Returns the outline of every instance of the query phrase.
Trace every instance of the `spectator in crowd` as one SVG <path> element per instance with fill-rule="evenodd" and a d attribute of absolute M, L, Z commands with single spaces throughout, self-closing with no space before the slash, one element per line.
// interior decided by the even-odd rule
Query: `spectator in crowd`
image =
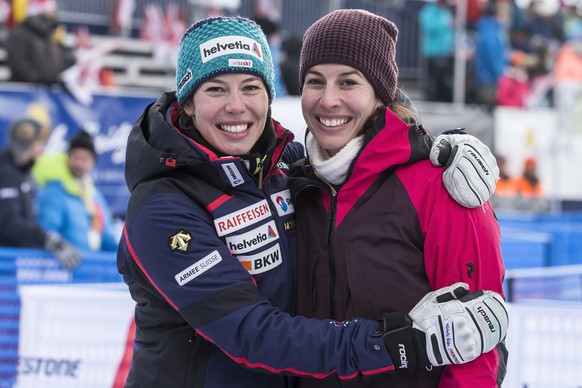
<path fill-rule="evenodd" d="M 523 171 L 521 176 L 514 178 L 513 187 L 518 197 L 526 199 L 538 199 L 544 197 L 544 190 L 537 173 L 537 162 L 535 158 L 529 157 L 524 162 Z"/>
<path fill-rule="evenodd" d="M 558 8 L 556 12 L 550 16 L 550 24 L 553 36 L 562 44 L 566 39 L 565 34 L 565 24 L 570 12 L 570 6 L 563 0 L 559 0 L 558 4 Z M 574 4 L 574 10 L 576 7 Z"/>
<path fill-rule="evenodd" d="M 372 374 L 393 370 L 395 361 L 386 348 L 398 348 L 395 331 L 383 331 L 376 317 L 341 322 L 291 317 L 297 265 L 293 201 L 288 190 L 289 164 L 303 156 L 303 146 L 293 141 L 293 134 L 270 117 L 270 107 L 275 94 L 273 64 L 265 35 L 253 21 L 239 17 L 216 17 L 202 20 L 190 27 L 181 39 L 177 60 L 176 91 L 165 93 L 154 103 L 149 105 L 130 133 L 126 153 L 126 180 L 131 193 L 123 236 L 120 242 L 117 264 L 136 303 L 135 312 L 136 333 L 132 363 L 126 386 L 277 388 L 292 386 L 293 381 L 283 375 L 306 375 L 321 378 L 333 373 L 349 380 L 363 373 Z M 481 342 L 476 331 L 482 319 L 479 315 L 474 322 L 458 300 L 450 300 L 472 329 L 463 324 L 454 327 L 470 335 L 468 340 Z M 417 353 L 421 355 L 420 365 L 438 363 L 435 357 L 428 361 L 424 344 L 420 350 L 411 343 L 406 352 L 412 364 Z M 406 314 L 398 314 L 404 338 L 412 340 Z M 465 340 L 454 347 L 433 348 L 438 353 L 467 349 Z M 487 335 L 484 350 L 498 341 Z M 224 48 L 220 53 L 213 52 L 218 38 Z M 429 310 L 419 306 L 417 321 Z M 440 293 L 430 293 L 421 305 L 436 297 Z M 489 301 L 497 305 L 497 296 L 489 295 Z M 460 361 L 446 358 L 439 359 L 445 363 Z M 453 297 L 450 286 L 443 294 Z M 423 326 L 418 339 L 424 342 Z M 426 342 L 432 351 L 433 341 Z M 423 320 L 434 322 L 434 316 Z"/>
<path fill-rule="evenodd" d="M 418 16 L 421 33 L 421 55 L 425 61 L 423 81 L 425 97 L 428 101 L 437 101 L 452 102 L 454 55 L 455 42 L 454 19 L 453 14 L 446 0 L 438 0 L 435 2 L 427 2 L 423 7 Z"/>
<path fill-rule="evenodd" d="M 497 156 L 496 158 L 500 173 L 499 179 L 497 182 L 494 196 L 490 199 L 496 209 L 515 209 L 521 206 L 514 187 L 515 182 L 514 180 L 507 171 L 507 162 L 505 156 Z"/>
<path fill-rule="evenodd" d="M 526 107 L 528 103 L 528 99 L 531 93 L 531 88 L 529 82 L 529 78 L 526 66 L 528 58 L 526 53 L 516 51 L 511 54 L 510 64 L 505 70 L 498 83 L 497 94 L 497 104 L 501 106 Z"/>
<path fill-rule="evenodd" d="M 93 182 L 91 175 L 97 161 L 97 154 L 92 137 L 85 131 L 81 129 L 70 141 L 67 153 L 61 153 L 41 156 L 33 168 L 33 175 L 40 188 L 38 195 L 39 213 L 39 220 L 45 229 L 54 231 L 59 233 L 80 250 L 99 251 L 116 251 L 118 243 L 119 236 L 115 231 L 110 209 L 103 196 Z"/>
<path fill-rule="evenodd" d="M 299 72 L 299 61 L 302 42 L 301 38 L 295 35 L 291 35 L 283 39 L 281 50 L 281 58 L 280 65 L 282 78 L 285 84 L 286 89 L 289 95 L 293 95 L 297 96 L 300 95 L 300 87 L 297 75 Z"/>
<path fill-rule="evenodd" d="M 475 63 L 477 86 L 480 95 L 479 99 L 480 103 L 484 104 L 491 108 L 495 105 L 498 80 L 501 76 L 507 64 L 507 58 L 509 54 L 509 45 L 507 31 L 501 21 L 497 3 L 492 2 L 487 5 L 481 18 L 477 24 Z"/>
<path fill-rule="evenodd" d="M 511 12 L 509 21 L 509 25 L 507 26 L 509 33 L 509 39 L 511 48 L 520 51 L 528 52 L 528 38 L 527 34 L 525 30 L 524 11 L 522 7 L 517 4 L 516 0 L 508 0 Z"/>
<path fill-rule="evenodd" d="M 468 30 L 474 30 L 477 23 L 481 16 L 482 8 L 481 4 L 481 0 L 467 0 L 466 22 Z"/>
<path fill-rule="evenodd" d="M 290 184 L 295 206 L 298 244 L 298 275 L 296 313 L 318 319 L 329 317 L 345 323 L 358 317 L 370 319 L 387 318 L 382 312 L 407 310 L 423 298 L 426 291 L 459 281 L 469 283 L 472 289 L 490 289 L 502 294 L 504 269 L 500 246 L 500 229 L 490 202 L 471 210 L 461 206 L 448 196 L 439 170 L 416 154 L 419 150 L 410 142 L 427 136 L 410 101 L 397 87 L 396 45 L 398 30 L 389 20 L 363 10 L 339 9 L 316 21 L 304 34 L 300 68 L 302 110 L 309 130 L 306 140 L 307 159 L 297 167 Z M 500 386 L 506 371 L 506 352 L 502 344 L 468 364 L 416 369 L 392 355 L 401 372 L 374 376 L 358 376 L 352 381 L 340 382 L 335 375 L 321 381 L 300 377 L 298 388 L 319 387 L 476 387 L 488 388 Z M 494 175 L 495 160 L 481 159 L 475 152 L 459 149 L 456 153 L 467 160 L 477 157 L 474 168 Z"/>
<path fill-rule="evenodd" d="M 564 19 L 563 29 L 564 39 L 568 41 L 573 40 L 582 41 L 582 4 L 578 5 L 579 6 L 570 5 Z"/>
<path fill-rule="evenodd" d="M 582 38 L 568 41 L 563 44 L 558 52 L 555 65 L 553 70 L 553 74 L 556 81 L 569 81 L 582 82 Z"/>
<path fill-rule="evenodd" d="M 0 246 L 43 248 L 50 250 L 65 268 L 74 268 L 81 262 L 80 252 L 70 244 L 59 233 L 45 230 L 38 221 L 34 201 L 35 192 L 30 174 L 30 170 L 37 159 L 43 152 L 50 133 L 38 121 L 28 118 L 24 118 L 13 121 L 8 131 L 7 148 L 0 152 L 0 222 L 3 226 L 0 230 Z"/>
<path fill-rule="evenodd" d="M 266 16 L 255 16 L 254 21 L 261 27 L 267 38 L 271 52 L 273 63 L 275 90 L 277 96 L 281 97 L 288 95 L 287 90 L 281 74 L 281 39 L 278 22 L 271 19 Z"/>
<path fill-rule="evenodd" d="M 11 81 L 20 82 L 29 82 L 43 84 L 52 84 L 61 82 L 60 74 L 75 63 L 75 58 L 72 49 L 65 46 L 62 41 L 64 34 L 56 19 L 57 4 L 55 0 L 29 0 L 27 4 L 26 19 L 12 28 L 9 33 L 5 45 L 7 52 L 7 63 L 11 73 Z"/>
<path fill-rule="evenodd" d="M 536 36 L 543 39 L 546 45 L 549 45 L 551 41 L 558 40 L 558 37 L 554 36 L 554 31 L 550 19 L 543 10 L 544 5 L 544 1 L 540 0 L 531 0 L 524 16 L 524 27 L 526 32 L 530 39 Z"/>
<path fill-rule="evenodd" d="M 507 165 L 506 158 L 502 156 L 496 156 L 497 164 L 500 171 L 499 179 L 496 184 L 496 189 L 494 195 L 496 197 L 511 197 L 515 196 L 514 182 L 510 175 L 508 174 L 507 169 Z"/>

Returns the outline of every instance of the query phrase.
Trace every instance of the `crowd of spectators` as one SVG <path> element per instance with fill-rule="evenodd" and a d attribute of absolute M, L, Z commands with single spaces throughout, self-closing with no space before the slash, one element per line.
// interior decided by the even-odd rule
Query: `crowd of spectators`
<path fill-rule="evenodd" d="M 582 81 L 582 3 L 562 0 L 555 12 L 548 11 L 547 2 L 539 0 L 531 0 L 525 8 L 513 0 L 469 1 L 468 7 L 466 28 L 470 48 L 467 57 L 466 102 L 482 104 L 492 107 L 497 105 L 523 107 L 553 106 L 553 90 L 557 83 L 564 80 Z M 423 82 L 426 87 L 425 99 L 435 101 L 451 101 L 451 90 L 446 90 L 436 94 L 429 92 L 437 82 L 452 89 L 453 82 L 443 83 L 443 80 L 451 79 L 454 67 L 450 66 L 435 71 L 433 58 L 429 54 L 431 48 L 435 50 L 435 42 L 440 38 L 441 50 L 439 55 L 450 63 L 454 46 L 449 35 L 456 33 L 454 22 L 455 2 L 439 0 L 435 3 L 427 2 L 419 14 L 419 25 L 421 33 L 421 52 L 425 61 L 425 74 Z M 427 18 L 429 12 L 440 17 Z"/>
<path fill-rule="evenodd" d="M 515 0 L 468 0 L 466 26 L 473 49 L 468 51 L 467 103 L 485 104 L 490 107 L 497 105 L 524 107 L 552 105 L 552 88 L 561 80 L 582 80 L 582 5 L 578 6 L 561 1 L 557 12 L 550 14 L 544 11 L 541 0 L 532 0 L 526 8 L 520 7 Z M 107 228 L 110 218 L 106 204 L 89 178 L 97 156 L 92 139 L 86 137 L 72 142 L 69 151 L 51 160 L 58 164 L 42 170 L 44 162 L 37 165 L 36 180 L 44 190 L 57 190 L 59 194 L 72 196 L 69 202 L 86 214 L 81 240 L 68 233 L 64 214 L 57 224 L 54 214 L 51 223 L 47 214 L 35 221 L 34 227 L 41 231 L 37 246 L 48 246 L 52 229 L 64 243 L 71 242 L 79 249 L 110 250 L 116 245 Z M 4 45 L 7 51 L 7 64 L 10 68 L 12 81 L 29 82 L 49 85 L 62 83 L 62 71 L 75 65 L 75 53 L 63 43 L 63 32 L 56 18 L 56 0 L 28 0 L 25 17 L 10 28 Z M 452 102 L 454 59 L 456 46 L 455 35 L 455 2 L 450 0 L 437 0 L 425 4 L 417 16 L 421 34 L 420 51 L 426 72 L 422 82 L 426 100 Z M 300 37 L 281 35 L 279 20 L 270 20 L 267 15 L 257 15 L 256 19 L 267 35 L 277 65 L 275 82 L 278 96 L 298 94 L 297 73 L 301 41 Z M 497 197 L 527 198 L 544 196 L 535 171 L 535 160 L 527 159 L 522 177 L 501 179 Z M 25 160 L 20 168 L 18 163 L 14 140 L 8 148 L 6 159 L 14 161 L 16 171 L 24 171 L 24 179 L 28 182 L 32 160 Z M 70 162 L 79 151 L 87 154 L 91 167 L 76 176 Z M 39 172 L 61 172 L 62 176 L 49 179 Z M 57 207 L 55 203 L 41 208 L 55 212 Z M 40 200 L 57 198 L 40 194 Z M 4 241 L 4 244 L 19 246 L 24 244 Z M 26 121 L 25 129 L 33 125 Z M 15 137 L 20 130 L 14 130 Z"/>

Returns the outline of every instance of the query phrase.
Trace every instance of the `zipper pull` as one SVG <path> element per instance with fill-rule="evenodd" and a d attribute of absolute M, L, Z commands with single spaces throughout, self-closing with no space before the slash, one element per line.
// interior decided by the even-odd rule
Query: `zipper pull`
<path fill-rule="evenodd" d="M 326 228 L 325 235 L 327 238 L 326 246 L 330 246 L 331 241 L 332 229 L 334 227 L 335 219 L 335 214 L 336 193 L 334 189 L 330 194 L 331 198 L 330 199 L 330 206 L 326 216 Z"/>
<path fill-rule="evenodd" d="M 258 165 L 258 187 L 261 191 L 262 189 L 263 182 L 264 164 L 264 159 L 262 159 Z"/>

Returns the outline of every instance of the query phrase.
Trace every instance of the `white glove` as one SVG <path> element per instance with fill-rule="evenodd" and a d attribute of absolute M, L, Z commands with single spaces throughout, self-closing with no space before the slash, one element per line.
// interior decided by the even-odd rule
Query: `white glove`
<path fill-rule="evenodd" d="M 466 283 L 457 283 L 429 293 L 412 309 L 408 315 L 400 313 L 384 313 L 384 343 L 397 369 L 455 364 L 462 364 L 473 360 L 492 349 L 505 338 L 509 323 L 508 313 L 502 297 L 497 293 L 490 291 L 478 291 L 467 294 L 469 287 Z"/>
<path fill-rule="evenodd" d="M 495 158 L 487 146 L 474 136 L 458 132 L 449 134 L 445 133 L 437 136 L 430 150 L 430 159 L 434 166 L 445 166 L 443 177 L 443 182 L 447 190 L 453 199 L 464 207 L 471 208 L 480 206 L 489 200 L 495 191 L 496 183 L 499 178 L 499 169 Z"/>

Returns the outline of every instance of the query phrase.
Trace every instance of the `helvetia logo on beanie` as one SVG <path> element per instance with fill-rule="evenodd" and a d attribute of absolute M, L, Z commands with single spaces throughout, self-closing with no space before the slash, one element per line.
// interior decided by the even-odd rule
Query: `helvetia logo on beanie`
<path fill-rule="evenodd" d="M 203 64 L 213 59 L 224 55 L 237 54 L 246 54 L 255 57 L 261 61 L 263 60 L 262 48 L 258 42 L 247 37 L 239 36 L 225 36 L 212 39 L 205 42 L 200 45 L 200 51 L 202 62 Z"/>

